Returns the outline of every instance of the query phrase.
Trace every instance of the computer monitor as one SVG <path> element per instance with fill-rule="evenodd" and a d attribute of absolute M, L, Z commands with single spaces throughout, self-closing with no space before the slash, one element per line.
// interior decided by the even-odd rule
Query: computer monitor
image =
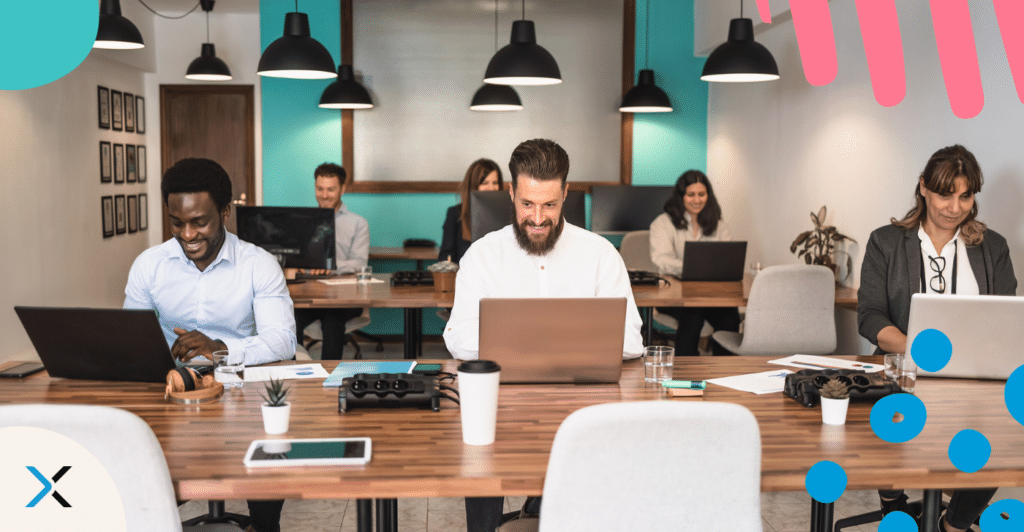
<path fill-rule="evenodd" d="M 327 208 L 247 206 L 238 205 L 236 209 L 238 235 L 240 239 L 254 244 L 283 259 L 282 267 L 287 267 L 330 270 L 335 268 L 335 239 L 334 210 Z"/>
<path fill-rule="evenodd" d="M 609 233 L 648 230 L 654 219 L 664 212 L 664 205 L 673 192 L 674 186 L 632 186 L 610 185 L 593 185 L 592 190 L 591 219 L 591 230 L 595 232 Z"/>
<path fill-rule="evenodd" d="M 472 240 L 476 241 L 481 237 L 512 223 L 514 219 L 514 208 L 508 190 L 502 191 L 472 191 L 470 195 L 470 216 Z M 585 194 L 581 191 L 569 190 L 563 206 L 563 216 L 568 223 L 585 228 L 586 221 L 585 210 Z"/>

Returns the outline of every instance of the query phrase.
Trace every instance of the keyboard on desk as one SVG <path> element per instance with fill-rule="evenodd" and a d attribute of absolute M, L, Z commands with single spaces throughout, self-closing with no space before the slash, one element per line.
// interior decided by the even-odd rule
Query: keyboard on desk
<path fill-rule="evenodd" d="M 434 286 L 433 277 L 430 271 L 400 271 L 392 273 L 391 284 L 393 286 Z"/>
<path fill-rule="evenodd" d="M 662 278 L 655 273 L 636 270 L 629 270 L 628 274 L 631 286 L 658 286 Z"/>

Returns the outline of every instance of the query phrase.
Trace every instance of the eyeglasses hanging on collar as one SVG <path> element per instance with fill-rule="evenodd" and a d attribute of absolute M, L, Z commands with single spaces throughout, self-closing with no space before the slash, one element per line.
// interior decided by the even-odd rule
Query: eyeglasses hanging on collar
<path fill-rule="evenodd" d="M 933 257 L 929 256 L 928 259 L 931 270 L 937 273 L 929 280 L 929 287 L 935 292 L 942 294 L 944 294 L 946 289 L 946 283 L 943 275 L 946 264 L 946 260 L 945 257 Z"/>

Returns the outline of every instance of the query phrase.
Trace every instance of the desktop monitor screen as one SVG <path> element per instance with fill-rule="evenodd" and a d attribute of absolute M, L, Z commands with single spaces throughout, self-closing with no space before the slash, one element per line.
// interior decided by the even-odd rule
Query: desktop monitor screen
<path fill-rule="evenodd" d="M 654 219 L 664 212 L 664 205 L 672 193 L 674 186 L 641 186 L 593 185 L 592 190 L 591 221 L 591 230 L 595 232 L 623 232 L 648 230 Z"/>
<path fill-rule="evenodd" d="M 508 190 L 500 191 L 472 191 L 470 195 L 470 210 L 471 234 L 474 242 L 488 233 L 500 229 L 514 221 L 515 212 Z M 585 194 L 581 191 L 569 190 L 563 206 L 563 215 L 568 223 L 585 228 L 586 219 L 585 214 Z"/>
<path fill-rule="evenodd" d="M 318 269 L 335 269 L 335 239 L 334 210 L 326 208 L 245 206 L 236 206 L 238 235 L 240 239 L 259 246 L 271 253 L 284 258 L 283 267 Z"/>

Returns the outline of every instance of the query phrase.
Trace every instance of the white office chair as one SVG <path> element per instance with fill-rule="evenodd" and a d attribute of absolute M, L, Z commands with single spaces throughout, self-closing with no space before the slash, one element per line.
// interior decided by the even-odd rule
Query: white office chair
<path fill-rule="evenodd" d="M 799 265 L 782 265 L 765 268 L 754 278 L 747 303 L 744 332 L 716 331 L 713 335 L 714 340 L 734 354 L 743 355 L 785 356 L 798 353 L 820 355 L 832 353 L 836 347 L 836 333 L 834 313 L 835 301 L 835 278 L 832 270 L 823 266 Z"/>
<path fill-rule="evenodd" d="M 371 323 L 370 310 L 368 307 L 363 309 L 363 313 L 345 322 L 345 342 L 352 344 L 355 350 L 354 359 L 361 359 L 361 348 L 355 339 L 353 333 L 367 326 Z M 304 337 L 312 338 L 315 342 L 310 342 L 305 348 L 306 354 L 312 359 L 312 354 L 307 350 L 317 341 L 322 341 L 322 336 L 321 320 L 316 320 L 308 326 L 303 332 Z M 378 346 L 377 351 L 383 351 L 382 345 L 378 341 Z"/>
<path fill-rule="evenodd" d="M 205 525 L 182 528 L 171 478 L 162 449 L 154 433 L 142 419 L 127 411 L 105 406 L 49 404 L 0 405 L 0 428 L 21 426 L 42 428 L 68 437 L 86 449 L 100 462 L 112 479 L 121 497 L 127 530 L 145 530 L 153 532 L 220 532 L 241 531 L 237 526 L 227 524 Z"/>
<path fill-rule="evenodd" d="M 596 530 L 632 530 L 648 532 L 675 532 L 681 530 L 735 532 L 761 532 L 760 491 L 761 446 L 757 421 L 748 409 L 736 404 L 652 401 L 602 404 L 581 409 L 567 417 L 555 435 L 544 484 L 539 532 L 590 532 Z"/>

